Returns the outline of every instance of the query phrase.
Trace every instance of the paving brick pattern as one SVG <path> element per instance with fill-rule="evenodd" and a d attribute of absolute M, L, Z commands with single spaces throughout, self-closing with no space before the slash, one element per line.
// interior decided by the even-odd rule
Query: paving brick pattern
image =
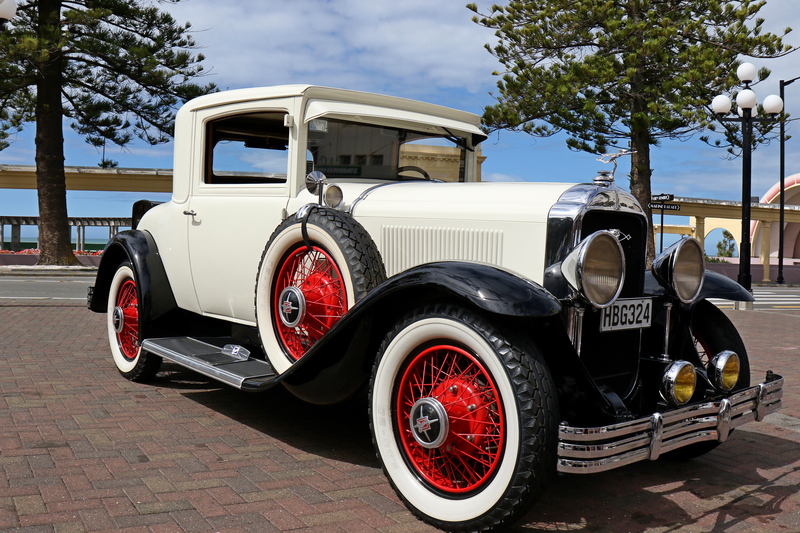
<path fill-rule="evenodd" d="M 255 395 L 238 391 L 167 364 L 154 382 L 144 385 L 128 382 L 119 375 L 110 359 L 103 316 L 91 313 L 77 303 L 39 302 L 7 300 L 0 302 L 0 531 L 77 533 L 90 531 L 163 532 L 247 531 L 372 532 L 398 533 L 436 531 L 416 520 L 398 501 L 382 474 L 372 450 L 364 404 L 355 402 L 333 408 L 304 405 L 280 388 Z M 788 378 L 783 411 L 764 423 L 737 429 L 725 445 L 697 460 L 685 462 L 646 462 L 595 476 L 560 476 L 513 531 L 800 531 L 800 406 L 797 389 L 800 378 L 800 312 L 730 312 L 750 349 L 754 381 L 770 367 Z"/>

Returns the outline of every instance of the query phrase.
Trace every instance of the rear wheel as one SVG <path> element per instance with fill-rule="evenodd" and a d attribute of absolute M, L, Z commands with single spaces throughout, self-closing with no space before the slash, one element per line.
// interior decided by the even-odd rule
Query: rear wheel
<path fill-rule="evenodd" d="M 122 375 L 132 381 L 146 381 L 152 378 L 157 373 L 161 363 L 161 358 L 141 350 L 139 331 L 139 298 L 135 279 L 130 263 L 126 261 L 119 266 L 111 282 L 107 307 L 107 323 L 110 346 L 115 364 Z"/>
<path fill-rule="evenodd" d="M 370 397 L 370 414 L 374 445 L 385 472 L 397 494 L 418 517 L 435 526 L 450 531 L 482 531 L 497 528 L 516 519 L 542 489 L 555 469 L 558 410 L 554 386 L 547 368 L 535 347 L 505 334 L 476 314 L 458 307 L 439 306 L 421 309 L 407 316 L 383 341 L 373 372 Z"/>

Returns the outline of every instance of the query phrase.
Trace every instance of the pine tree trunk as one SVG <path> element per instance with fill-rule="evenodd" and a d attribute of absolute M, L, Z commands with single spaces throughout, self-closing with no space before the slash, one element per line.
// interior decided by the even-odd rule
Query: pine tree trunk
<path fill-rule="evenodd" d="M 631 169 L 630 188 L 631 192 L 643 208 L 649 222 L 647 232 L 647 254 L 646 267 L 650 267 L 655 257 L 654 235 L 651 210 L 648 206 L 651 196 L 651 184 L 650 151 L 649 133 L 632 130 L 631 135 L 631 148 L 634 152 L 631 157 Z"/>
<path fill-rule="evenodd" d="M 71 232 L 68 222 L 67 214 L 61 98 L 63 55 L 58 45 L 61 35 L 60 14 L 61 0 L 40 0 L 38 31 L 41 42 L 49 43 L 50 53 L 48 58 L 37 65 L 39 73 L 37 82 L 35 154 L 39 212 L 39 240 L 41 251 L 38 265 L 80 265 L 71 250 Z"/>

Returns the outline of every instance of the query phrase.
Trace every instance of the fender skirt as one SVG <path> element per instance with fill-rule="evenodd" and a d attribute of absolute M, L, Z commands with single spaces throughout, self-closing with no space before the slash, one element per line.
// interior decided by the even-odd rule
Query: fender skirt
<path fill-rule="evenodd" d="M 314 382 L 314 393 L 320 395 L 318 400 L 304 394 L 304 400 L 319 404 L 331 395 L 316 387 L 325 384 L 362 381 L 356 376 L 369 377 L 376 348 L 386 331 L 411 307 L 442 301 L 459 301 L 492 314 L 510 317 L 547 317 L 556 315 L 562 310 L 559 300 L 539 285 L 495 266 L 454 261 L 430 263 L 414 267 L 392 277 L 362 299 L 296 363 L 278 379 L 289 386 Z"/>
<path fill-rule="evenodd" d="M 177 305 L 155 242 L 149 233 L 136 230 L 128 230 L 119 233 L 113 237 L 105 247 L 99 267 L 95 285 L 89 307 L 93 312 L 106 313 L 111 281 L 120 264 L 127 259 L 131 263 L 138 293 L 139 309 L 139 325 L 140 339 L 146 338 L 149 327 L 154 320 L 177 308 Z"/>

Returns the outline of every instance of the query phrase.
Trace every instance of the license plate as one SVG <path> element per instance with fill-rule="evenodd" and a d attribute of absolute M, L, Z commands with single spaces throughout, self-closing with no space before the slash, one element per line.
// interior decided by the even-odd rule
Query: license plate
<path fill-rule="evenodd" d="M 600 327 L 600 331 L 609 331 L 631 329 L 645 328 L 650 327 L 651 323 L 652 309 L 652 299 L 619 299 L 610 306 L 603 310 Z"/>

